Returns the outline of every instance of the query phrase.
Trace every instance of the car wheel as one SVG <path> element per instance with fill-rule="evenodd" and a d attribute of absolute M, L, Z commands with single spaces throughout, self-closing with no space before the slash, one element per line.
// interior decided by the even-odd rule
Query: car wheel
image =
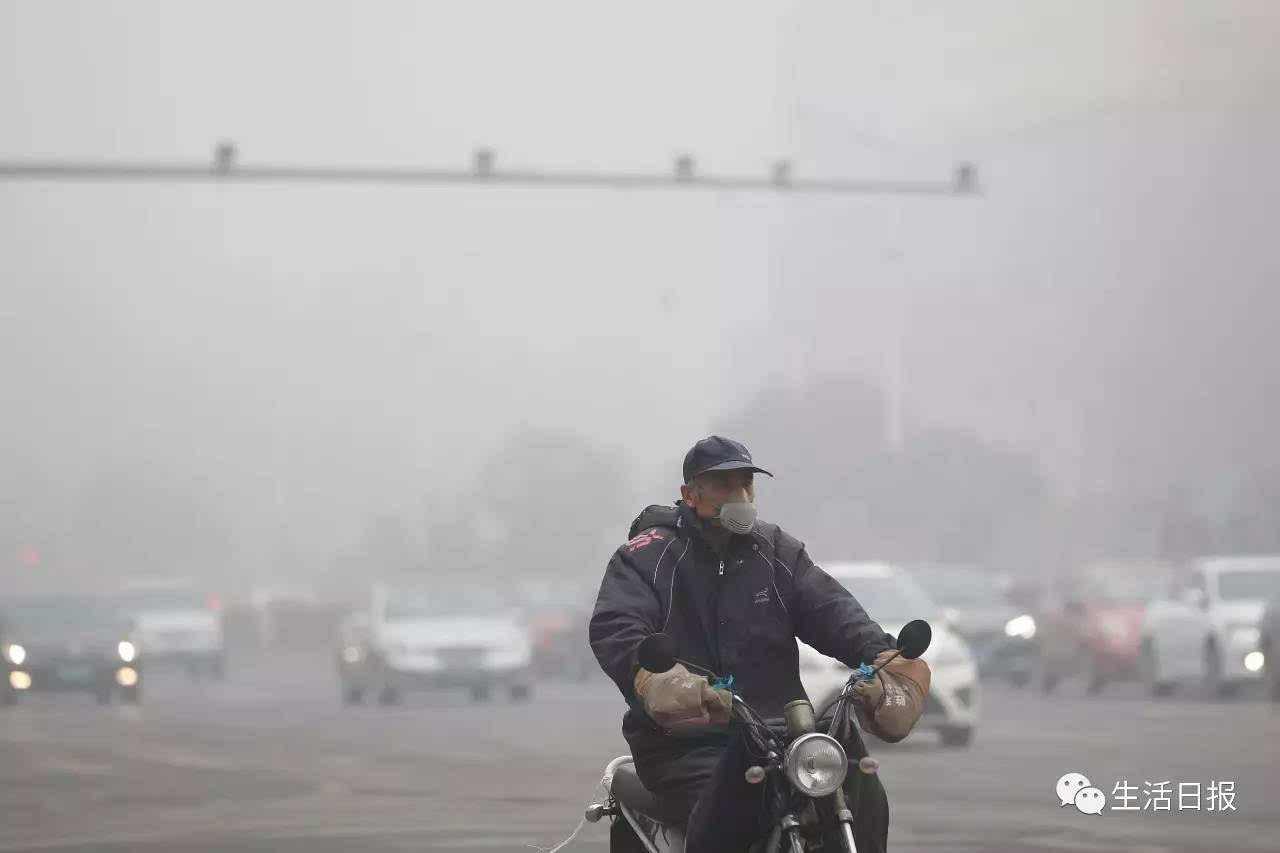
<path fill-rule="evenodd" d="M 475 685 L 470 690 L 470 694 L 473 701 L 478 702 L 488 701 L 491 696 L 491 688 L 487 685 Z"/>
<path fill-rule="evenodd" d="M 1100 694 L 1105 687 L 1106 679 L 1101 663 L 1096 653 L 1088 652 L 1086 658 L 1087 662 L 1086 677 L 1086 693 L 1091 696 Z"/>
<path fill-rule="evenodd" d="M 94 688 L 94 695 L 96 702 L 100 705 L 106 705 L 110 704 L 113 698 L 113 691 L 110 685 L 103 687 Z"/>
<path fill-rule="evenodd" d="M 357 687 L 352 687 L 344 686 L 342 693 L 343 702 L 347 705 L 355 705 L 362 704 L 364 699 L 364 691 Z"/>
<path fill-rule="evenodd" d="M 523 684 L 510 685 L 509 692 L 510 696 L 513 701 L 518 702 L 528 701 L 531 696 L 531 685 Z"/>
<path fill-rule="evenodd" d="M 1264 665 L 1262 675 L 1265 695 L 1275 702 L 1280 702 L 1280 662 L 1275 662 L 1273 658 L 1273 645 L 1269 636 L 1263 636 L 1259 649 L 1264 653 Z"/>
<path fill-rule="evenodd" d="M 378 695 L 378 700 L 379 704 L 385 706 L 396 705 L 401 702 L 402 696 L 400 691 L 389 685 L 384 685 Z"/>
<path fill-rule="evenodd" d="M 1011 686 L 1017 688 L 1024 688 L 1031 682 L 1031 673 L 1026 670 L 1012 670 L 1007 675 L 1007 683 Z"/>
<path fill-rule="evenodd" d="M 1141 679 L 1147 694 L 1154 697 L 1163 697 L 1168 696 L 1174 691 L 1174 683 L 1158 681 L 1158 665 L 1152 639 L 1148 638 L 1142 641 L 1139 659 L 1139 664 Z"/>
<path fill-rule="evenodd" d="M 1035 677 L 1039 684 L 1041 692 L 1046 696 L 1052 694 L 1057 685 L 1059 680 L 1059 676 L 1050 663 L 1046 662 L 1042 657 L 1038 659 L 1035 668 Z"/>
<path fill-rule="evenodd" d="M 1214 640 L 1210 638 L 1206 643 L 1204 649 L 1204 660 L 1205 682 L 1208 689 L 1212 695 L 1221 698 L 1229 698 L 1235 694 L 1236 685 L 1227 680 L 1223 672 L 1221 659 Z"/>
<path fill-rule="evenodd" d="M 966 747 L 971 744 L 973 735 L 973 726 L 944 726 L 939 729 L 942 745 L 946 747 Z"/>

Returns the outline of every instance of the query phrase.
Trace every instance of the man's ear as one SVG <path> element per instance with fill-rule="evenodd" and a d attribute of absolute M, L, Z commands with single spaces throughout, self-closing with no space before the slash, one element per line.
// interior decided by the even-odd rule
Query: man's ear
<path fill-rule="evenodd" d="M 681 496 L 684 503 L 689 506 L 693 505 L 694 490 L 692 485 L 688 483 L 681 485 Z"/>

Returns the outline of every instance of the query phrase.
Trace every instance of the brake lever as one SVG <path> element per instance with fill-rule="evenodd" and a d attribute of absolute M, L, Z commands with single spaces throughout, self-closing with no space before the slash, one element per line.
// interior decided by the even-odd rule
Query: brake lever
<path fill-rule="evenodd" d="M 850 707 L 853 684 L 860 682 L 868 682 L 874 679 L 882 668 L 897 657 L 898 653 L 895 649 L 895 654 L 879 666 L 874 667 L 864 662 L 852 671 L 844 687 L 834 703 L 834 711 L 826 733 L 833 737 L 840 722 L 842 713 L 847 716 Z"/>

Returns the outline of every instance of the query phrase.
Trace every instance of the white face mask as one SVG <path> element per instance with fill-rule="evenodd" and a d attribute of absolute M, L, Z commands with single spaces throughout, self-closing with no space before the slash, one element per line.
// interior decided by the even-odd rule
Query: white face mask
<path fill-rule="evenodd" d="M 740 534 L 748 534 L 753 528 L 758 515 L 755 504 L 748 499 L 745 489 L 737 489 L 720 508 L 718 514 L 711 519 L 712 523 L 717 524 L 733 533 Z"/>

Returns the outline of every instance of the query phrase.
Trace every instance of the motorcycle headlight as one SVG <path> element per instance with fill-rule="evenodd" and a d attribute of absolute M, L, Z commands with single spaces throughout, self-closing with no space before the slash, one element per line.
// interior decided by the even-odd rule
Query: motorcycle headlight
<path fill-rule="evenodd" d="M 20 665 L 25 661 L 26 653 L 24 647 L 18 644 L 10 644 L 4 649 L 6 658 L 14 665 Z"/>
<path fill-rule="evenodd" d="M 117 650 L 119 656 L 122 661 L 126 663 L 132 662 L 135 659 L 137 652 L 136 646 L 131 641 L 125 640 L 118 643 Z"/>
<path fill-rule="evenodd" d="M 810 733 L 797 738 L 788 748 L 785 760 L 785 771 L 792 784 L 809 797 L 821 797 L 833 793 L 844 781 L 847 771 L 847 760 L 844 748 L 833 738 L 823 733 Z"/>
<path fill-rule="evenodd" d="M 1028 614 L 1023 614 L 1009 620 L 1004 627 L 1005 634 L 1010 637 L 1017 637 L 1029 640 L 1035 636 L 1036 630 L 1036 626 L 1034 618 Z"/>

